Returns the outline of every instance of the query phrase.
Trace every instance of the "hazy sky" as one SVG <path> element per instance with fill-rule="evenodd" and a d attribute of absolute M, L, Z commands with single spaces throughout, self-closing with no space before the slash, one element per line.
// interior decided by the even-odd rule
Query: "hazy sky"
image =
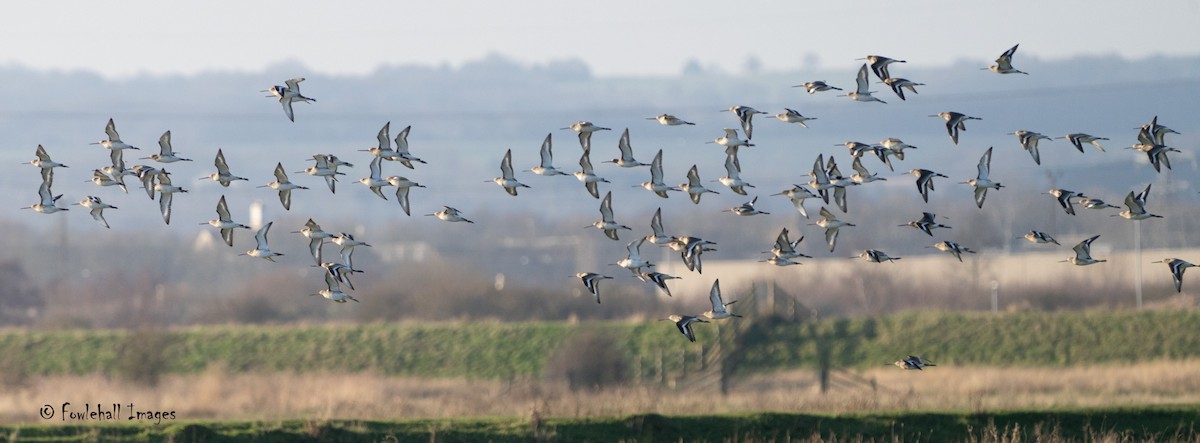
<path fill-rule="evenodd" d="M 1021 43 L 1019 55 L 1055 59 L 1080 54 L 1117 54 L 1127 57 L 1200 54 L 1200 2 L 1194 0 L 1132 1 L 1096 0 L 923 1 L 789 2 L 676 1 L 609 0 L 604 2 L 520 1 L 470 1 L 414 2 L 384 1 L 335 2 L 306 0 L 283 2 L 211 1 L 192 2 L 130 1 L 19 2 L 9 6 L 1 33 L 0 63 L 15 63 L 36 68 L 97 70 L 112 78 L 144 73 L 193 73 L 199 70 L 253 71 L 277 61 L 297 60 L 323 74 L 363 74 L 383 64 L 456 65 L 495 52 L 530 64 L 571 57 L 586 61 L 597 75 L 676 74 L 689 59 L 739 72 L 749 56 L 758 57 L 765 69 L 795 69 L 807 59 L 818 60 L 823 66 L 851 66 L 857 57 L 876 53 L 923 64 L 944 65 L 963 58 L 985 65 L 1014 43 Z"/>

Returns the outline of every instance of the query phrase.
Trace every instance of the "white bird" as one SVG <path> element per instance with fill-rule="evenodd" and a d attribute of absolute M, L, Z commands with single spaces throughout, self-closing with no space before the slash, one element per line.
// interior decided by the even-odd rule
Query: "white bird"
<path fill-rule="evenodd" d="M 93 177 L 89 181 L 103 187 L 112 186 L 117 186 L 127 194 L 127 188 L 123 181 L 113 178 L 99 169 L 93 169 Z"/>
<path fill-rule="evenodd" d="M 377 146 L 371 148 L 358 150 L 361 152 L 369 152 L 376 156 L 385 160 L 394 161 L 400 160 L 395 150 L 391 149 L 392 142 L 390 138 L 390 121 L 383 126 L 377 134 Z"/>
<path fill-rule="evenodd" d="M 806 82 L 800 85 L 796 85 L 792 87 L 805 87 L 808 94 L 813 94 L 817 92 L 832 90 L 841 90 L 843 89 L 829 85 L 824 81 L 819 80 L 815 81 Z"/>
<path fill-rule="evenodd" d="M 387 200 L 380 189 L 384 186 L 392 186 L 390 181 L 382 177 L 382 163 L 383 159 L 380 157 L 376 157 L 371 160 L 369 167 L 369 177 L 361 178 L 358 182 L 363 184 L 369 188 L 375 195 L 386 201 Z"/>
<path fill-rule="evenodd" d="M 425 214 L 428 216 L 434 216 L 441 220 L 449 222 L 461 222 L 474 223 L 474 222 L 463 217 L 461 212 L 455 208 L 447 206 L 443 206 L 443 210 L 430 214 Z"/>
<path fill-rule="evenodd" d="M 57 201 L 62 195 L 54 196 L 51 189 L 53 181 L 53 171 L 51 168 L 48 172 L 44 171 L 42 175 L 42 182 L 38 189 L 39 202 L 27 207 L 23 207 L 19 209 L 31 209 L 36 212 L 47 214 L 70 210 L 67 208 L 60 208 L 55 205 Z"/>
<path fill-rule="evenodd" d="M 1085 240 L 1074 246 L 1075 256 L 1059 262 L 1068 262 L 1075 265 L 1080 266 L 1090 265 L 1096 263 L 1105 262 L 1108 260 L 1101 260 L 1093 259 L 1090 254 L 1090 247 L 1092 242 L 1101 235 L 1096 235 Z"/>
<path fill-rule="evenodd" d="M 611 128 L 600 127 L 588 121 L 579 121 L 561 129 L 568 130 L 568 129 L 578 133 L 578 137 L 582 148 L 586 151 L 590 150 L 591 146 L 590 141 L 593 133 L 602 130 L 611 130 Z"/>
<path fill-rule="evenodd" d="M 646 118 L 648 120 L 657 120 L 661 125 L 668 126 L 691 125 L 695 125 L 694 123 L 686 121 L 669 114 L 660 114 L 659 116 Z"/>
<path fill-rule="evenodd" d="M 1182 278 L 1185 270 L 1189 267 L 1196 267 L 1196 265 L 1178 258 L 1169 258 L 1153 262 L 1154 263 L 1166 263 L 1172 274 L 1175 287 L 1177 292 L 1181 293 Z"/>
<path fill-rule="evenodd" d="M 133 149 L 137 150 L 138 148 L 127 144 L 122 141 L 115 127 L 114 121 L 111 117 L 106 126 L 105 131 L 108 137 L 107 139 L 91 143 L 100 145 L 106 149 L 117 151 L 125 149 Z"/>
<path fill-rule="evenodd" d="M 640 257 L 640 246 L 647 240 L 643 238 L 641 239 L 632 241 L 627 244 L 627 257 L 616 262 L 615 265 L 629 270 L 635 275 L 639 275 L 643 272 L 642 268 L 653 267 L 652 263 Z"/>
<path fill-rule="evenodd" d="M 678 329 L 689 341 L 694 342 L 696 340 L 694 331 L 692 327 L 693 323 L 707 323 L 709 322 L 695 316 L 673 314 L 661 320 L 670 321 L 674 322 Z"/>
<path fill-rule="evenodd" d="M 663 181 L 662 159 L 663 151 L 661 148 L 654 157 L 650 165 L 651 181 L 641 183 L 641 187 L 653 192 L 660 197 L 664 198 L 668 198 L 667 191 L 683 191 L 678 187 L 673 187 L 666 185 Z"/>
<path fill-rule="evenodd" d="M 869 86 L 867 76 L 867 65 L 863 64 L 858 73 L 856 78 L 857 86 L 856 91 L 846 94 L 838 95 L 849 97 L 851 100 L 863 102 L 877 102 L 887 104 L 884 101 L 872 96 L 873 91 L 869 91 Z"/>
<path fill-rule="evenodd" d="M 818 119 L 804 116 L 794 109 L 785 108 L 785 112 L 774 115 L 777 119 L 786 123 L 796 123 L 805 128 L 808 128 L 806 121 Z"/>
<path fill-rule="evenodd" d="M 935 222 L 936 214 L 928 212 L 923 212 L 923 217 L 919 220 L 913 221 L 909 221 L 905 224 L 899 225 L 897 226 L 911 226 L 923 232 L 932 237 L 932 229 L 941 228 L 949 229 L 952 227 Z"/>
<path fill-rule="evenodd" d="M 719 194 L 718 192 L 705 188 L 702 184 L 698 172 L 697 165 L 693 165 L 689 170 L 687 174 L 688 183 L 679 184 L 679 188 L 688 193 L 689 197 L 694 204 L 700 204 L 701 196 L 705 193 L 710 193 Z"/>
<path fill-rule="evenodd" d="M 228 165 L 221 149 L 219 149 L 213 162 L 218 171 L 205 177 L 201 177 L 201 179 L 207 179 L 215 181 L 219 183 L 224 187 L 228 187 L 232 181 L 241 180 L 248 180 L 247 178 L 231 175 Z"/>
<path fill-rule="evenodd" d="M 342 291 L 334 274 L 328 270 L 324 273 L 327 289 L 322 290 L 317 293 L 309 295 L 319 295 L 329 300 L 340 303 L 345 303 L 348 301 L 358 302 L 358 300 L 347 294 Z"/>
<path fill-rule="evenodd" d="M 604 161 L 604 163 L 612 163 L 624 168 L 628 168 L 642 166 L 649 166 L 649 164 L 642 163 L 636 160 L 633 156 L 632 148 L 630 142 L 629 131 L 627 127 L 623 132 L 619 140 L 618 146 L 620 153 L 620 157 L 610 160 Z"/>
<path fill-rule="evenodd" d="M 336 189 L 337 175 L 346 175 L 337 171 L 338 165 L 333 161 L 333 157 L 327 154 L 314 154 L 312 158 L 316 161 L 314 165 L 301 171 L 297 171 L 294 173 L 305 173 L 312 176 L 324 178 L 331 193 L 336 193 Z"/>
<path fill-rule="evenodd" d="M 1046 233 L 1036 230 L 1032 230 L 1028 233 L 1024 234 L 1023 238 L 1024 238 L 1033 243 L 1052 243 L 1056 245 L 1060 245 L 1061 244 L 1050 235 Z"/>
<path fill-rule="evenodd" d="M 647 273 L 642 273 L 638 275 L 639 279 L 645 282 L 651 282 L 664 291 L 668 296 L 672 296 L 669 288 L 667 285 L 667 281 L 674 279 L 681 279 L 681 277 L 672 276 L 664 273 L 656 272 L 651 272 Z"/>
<path fill-rule="evenodd" d="M 217 205 L 216 210 L 218 218 L 199 224 L 204 225 L 206 224 L 220 230 L 220 234 L 227 245 L 233 247 L 233 230 L 237 228 L 249 229 L 251 227 L 232 221 L 226 200 L 223 194 Z"/>
<path fill-rule="evenodd" d="M 861 258 L 868 262 L 881 263 L 886 261 L 890 262 L 901 259 L 903 257 L 890 257 L 883 251 L 872 249 L 867 249 L 856 256 L 848 257 L 852 259 L 857 258 Z"/>
<path fill-rule="evenodd" d="M 39 143 L 35 152 L 36 158 L 26 163 L 34 166 L 40 168 L 43 178 L 48 174 L 50 170 L 56 167 L 68 167 L 67 165 L 52 161 L 44 147 Z"/>
<path fill-rule="evenodd" d="M 1098 198 L 1088 198 L 1084 198 L 1078 202 L 1085 208 L 1092 209 L 1101 210 L 1109 208 L 1119 208 L 1119 206 L 1113 205 L 1106 202 Z"/>
<path fill-rule="evenodd" d="M 387 178 L 390 185 L 396 187 L 396 197 L 399 204 L 400 204 L 406 215 L 411 215 L 410 209 L 409 196 L 410 189 L 414 187 L 424 188 L 424 186 L 405 177 L 397 176 L 391 176 Z"/>
<path fill-rule="evenodd" d="M 754 206 L 757 200 L 757 195 L 751 201 L 730 209 L 724 210 L 740 216 L 750 216 L 762 214 L 771 214 L 768 212 L 757 210 Z"/>
<path fill-rule="evenodd" d="M 823 154 L 819 154 L 814 163 L 812 171 L 808 174 L 813 178 L 808 184 L 812 189 L 818 193 L 825 203 L 829 203 L 829 194 L 828 190 L 834 187 L 833 183 L 830 179 L 826 170 L 824 161 Z"/>
<path fill-rule="evenodd" d="M 510 149 L 508 149 L 500 164 L 502 175 L 491 180 L 491 181 L 504 189 L 510 196 L 518 196 L 517 188 L 529 188 L 529 186 L 519 182 L 515 177 L 512 166 L 511 159 L 512 154 Z"/>
<path fill-rule="evenodd" d="M 888 179 L 877 176 L 879 174 L 872 174 L 861 164 L 861 157 L 855 157 L 852 163 L 852 168 L 857 172 L 849 178 L 857 184 L 863 184 L 881 180 L 885 181 Z"/>
<path fill-rule="evenodd" d="M 101 222 L 106 228 L 110 228 L 109 224 L 106 220 L 103 214 L 104 209 L 119 209 L 116 207 L 103 202 L 99 197 L 91 196 L 86 196 L 88 197 L 78 203 L 73 203 L 73 205 L 80 205 L 90 210 L 89 214 L 97 221 Z"/>
<path fill-rule="evenodd" d="M 804 235 L 794 241 L 790 241 L 788 228 L 784 227 L 776 239 L 775 244 L 770 251 L 765 252 L 770 253 L 775 257 L 787 260 L 803 257 L 806 258 L 811 258 L 813 257 L 797 252 L 796 249 L 804 239 Z M 782 266 L 781 264 L 775 263 L 774 264 Z"/>
<path fill-rule="evenodd" d="M 926 203 L 928 203 L 928 193 L 934 190 L 933 178 L 938 177 L 946 178 L 948 176 L 926 169 L 912 169 L 908 172 L 916 177 L 916 185 L 918 190 Z"/>
<path fill-rule="evenodd" d="M 302 77 L 289 79 L 285 81 L 286 86 L 274 86 L 266 90 L 260 92 L 270 92 L 270 97 L 277 97 L 285 113 L 290 121 L 294 122 L 294 115 L 292 103 L 298 101 L 303 103 L 314 102 L 317 100 L 302 95 L 299 88 L 299 83 L 306 79 Z"/>
<path fill-rule="evenodd" d="M 259 186 L 257 188 L 270 188 L 277 191 L 279 199 L 285 210 L 290 210 L 291 200 L 291 191 L 297 189 L 308 189 L 307 187 L 296 185 L 290 182 L 281 163 L 277 163 L 274 173 L 276 180 L 265 185 Z"/>
<path fill-rule="evenodd" d="M 723 130 L 725 135 L 705 143 L 708 144 L 714 144 L 714 143 L 726 148 L 746 146 L 746 147 L 755 146 L 754 144 L 749 143 L 748 139 L 744 140 L 739 138 L 736 129 L 724 128 Z"/>
<path fill-rule="evenodd" d="M 154 191 L 159 194 L 159 200 L 160 212 L 162 215 L 165 223 L 169 225 L 171 216 L 173 197 L 174 193 L 184 193 L 189 192 L 185 189 L 173 185 L 168 173 L 165 169 L 157 170 L 156 176 L 157 182 L 153 187 Z"/>
<path fill-rule="evenodd" d="M 982 156 L 977 166 L 978 173 L 976 178 L 961 183 L 970 185 L 974 187 L 974 197 L 978 208 L 982 208 L 988 189 L 999 189 L 1003 187 L 999 182 L 995 182 L 989 179 L 990 168 L 990 164 L 992 153 L 992 147 L 989 147 Z"/>
<path fill-rule="evenodd" d="M 766 259 L 760 260 L 758 262 L 765 262 L 777 266 L 782 267 L 794 265 L 800 265 L 803 263 L 789 259 L 784 258 L 777 256 L 772 256 Z"/>
<path fill-rule="evenodd" d="M 765 112 L 759 111 L 751 107 L 736 105 L 721 111 L 722 112 L 730 112 L 735 114 L 741 124 L 743 131 L 747 136 L 747 140 L 752 139 L 752 134 L 753 128 L 752 119 L 755 114 L 768 114 Z"/>
<path fill-rule="evenodd" d="M 1132 190 L 1126 197 L 1124 203 L 1128 209 L 1120 212 L 1118 215 L 1123 218 L 1131 220 L 1143 220 L 1149 218 L 1162 218 L 1162 216 L 1146 212 L 1145 206 L 1152 184 L 1148 184 L 1144 191 L 1135 195 Z"/>
<path fill-rule="evenodd" d="M 318 266 L 322 265 L 322 247 L 325 240 L 335 236 L 323 231 L 319 224 L 310 218 L 305 224 L 305 227 L 298 231 L 292 231 L 292 233 L 299 233 L 310 240 L 309 245 L 310 252 Z"/>
<path fill-rule="evenodd" d="M 594 174 L 594 170 L 590 160 L 590 149 L 584 149 L 579 162 L 581 169 L 573 174 L 580 182 L 584 183 L 586 189 L 593 197 L 599 199 L 598 186 L 598 182 L 609 183 L 611 182 Z"/>
<path fill-rule="evenodd" d="M 1054 139 L 1067 139 L 1073 144 L 1080 153 L 1084 152 L 1082 144 L 1087 143 L 1095 147 L 1102 152 L 1106 151 L 1099 142 L 1101 140 L 1109 140 L 1108 138 L 1098 137 L 1083 133 L 1072 133 L 1061 137 L 1057 137 Z"/>
<path fill-rule="evenodd" d="M 613 240 L 619 240 L 618 231 L 620 229 L 632 230 L 629 227 L 619 224 L 614 221 L 611 203 L 611 190 L 605 196 L 599 208 L 602 218 L 591 225 L 587 226 L 596 228 L 602 230 L 607 237 Z"/>
<path fill-rule="evenodd" d="M 273 222 L 269 222 L 258 230 L 255 237 L 256 241 L 256 248 L 239 255 L 246 255 L 251 257 L 262 258 L 275 263 L 274 257 L 283 255 L 282 253 L 274 252 L 269 249 L 267 237 L 270 228 L 273 224 Z"/>
<path fill-rule="evenodd" d="M 356 240 L 352 235 L 345 233 L 341 233 L 338 235 L 329 237 L 331 242 L 341 247 L 339 251 L 343 264 L 351 269 L 355 269 L 352 262 L 352 257 L 355 247 L 359 246 L 372 247 L 371 245 L 363 241 Z"/>
<path fill-rule="evenodd" d="M 705 312 L 701 315 L 709 319 L 715 320 L 733 317 L 742 317 L 741 315 L 733 314 L 728 310 L 728 306 L 738 302 L 734 300 L 727 303 L 722 300 L 719 284 L 719 279 L 716 279 L 710 291 L 710 296 L 711 310 Z"/>
<path fill-rule="evenodd" d="M 929 117 L 939 117 L 945 120 L 947 132 L 954 144 L 957 145 L 959 138 L 959 132 L 965 130 L 965 122 L 969 120 L 982 120 L 981 118 L 973 117 L 958 112 L 949 111 L 931 115 Z"/>
<path fill-rule="evenodd" d="M 1028 75 L 1028 73 L 1013 68 L 1012 63 L 1012 58 L 1020 44 L 1018 44 L 1005 51 L 995 60 L 996 64 L 985 68 L 979 68 L 1002 74 L 1009 74 L 1018 73 Z"/>
<path fill-rule="evenodd" d="M 900 160 L 904 160 L 904 149 L 917 149 L 917 147 L 905 143 L 901 140 L 897 138 L 887 138 L 879 143 L 890 151 L 888 154 L 894 156 Z M 887 162 L 889 169 L 892 169 L 890 161 Z"/>
<path fill-rule="evenodd" d="M 411 131 L 411 125 L 404 128 L 395 138 L 395 161 L 399 161 L 402 165 L 410 169 L 415 169 L 413 162 L 428 164 L 425 161 L 415 156 L 410 153 L 409 144 L 407 138 Z"/>
<path fill-rule="evenodd" d="M 725 168 L 727 172 L 726 176 L 719 178 L 717 181 L 728 187 L 737 194 L 742 195 L 747 195 L 746 187 L 754 188 L 753 184 L 743 181 L 740 177 L 740 162 L 738 161 L 736 148 L 731 151 L 727 150 L 727 157 L 725 163 Z"/>
<path fill-rule="evenodd" d="M 823 206 L 818 213 L 824 219 L 817 220 L 814 224 L 825 229 L 825 236 L 830 252 L 834 251 L 840 228 L 848 226 L 855 226 L 855 225 L 838 219 L 834 214 L 830 212 Z"/>
<path fill-rule="evenodd" d="M 530 172 L 542 176 L 571 175 L 563 171 L 559 170 L 553 166 L 552 142 L 551 138 L 552 134 L 548 134 L 541 145 L 540 152 L 540 164 L 530 169 Z"/>
<path fill-rule="evenodd" d="M 772 195 L 772 196 L 776 196 L 780 195 L 785 196 L 790 200 L 798 212 L 805 218 L 809 218 L 807 211 L 803 204 L 806 199 L 817 197 L 817 196 L 807 189 L 799 185 L 793 185 L 793 187 Z"/>
<path fill-rule="evenodd" d="M 597 304 L 600 304 L 599 286 L 598 286 L 600 281 L 606 279 L 613 279 L 613 277 L 589 272 L 583 272 L 575 274 L 575 276 L 581 279 L 585 286 L 595 299 Z"/>
<path fill-rule="evenodd" d="M 976 253 L 976 252 L 955 242 L 947 241 L 941 241 L 932 246 L 932 247 L 944 252 L 948 252 L 956 257 L 958 261 L 963 262 L 961 255 L 963 253 Z"/>
<path fill-rule="evenodd" d="M 666 235 L 662 225 L 662 220 L 661 207 L 656 210 L 656 211 L 651 220 L 650 225 L 652 232 L 652 234 L 646 236 L 645 239 L 655 245 L 665 245 L 671 242 L 674 238 L 674 237 Z"/>
<path fill-rule="evenodd" d="M 171 143 L 171 131 L 168 130 L 162 134 L 159 140 L 160 152 L 159 154 L 154 154 L 140 159 L 150 159 L 162 163 L 171 163 L 181 161 L 193 161 L 188 159 L 177 156 L 174 152 Z"/>

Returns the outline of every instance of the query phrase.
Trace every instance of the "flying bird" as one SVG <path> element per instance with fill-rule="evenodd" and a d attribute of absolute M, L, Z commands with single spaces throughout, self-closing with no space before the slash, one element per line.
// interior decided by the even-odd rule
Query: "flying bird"
<path fill-rule="evenodd" d="M 207 179 L 215 181 L 224 187 L 229 187 L 232 181 L 241 180 L 249 180 L 246 178 L 232 175 L 228 165 L 221 149 L 219 149 L 213 162 L 218 171 L 205 177 L 201 177 L 201 179 Z"/>
<path fill-rule="evenodd" d="M 619 224 L 614 221 L 611 203 L 611 190 L 605 196 L 600 206 L 599 210 L 602 216 L 601 220 L 597 221 L 591 225 L 587 226 L 602 230 L 607 237 L 613 240 L 619 240 L 618 231 L 620 229 L 632 230 L 629 227 Z"/>
<path fill-rule="evenodd" d="M 1017 73 L 1029 75 L 1027 73 L 1013 68 L 1012 63 L 1012 59 L 1019 45 L 1017 44 L 1002 53 L 995 61 L 996 64 L 982 69 L 989 70 L 996 73 L 1003 74 L 1009 74 Z"/>
<path fill-rule="evenodd" d="M 307 187 L 296 185 L 290 182 L 286 173 L 281 163 L 277 163 L 274 173 L 276 180 L 258 187 L 259 188 L 270 188 L 278 192 L 279 199 L 285 210 L 290 210 L 291 202 L 291 191 L 297 189 L 308 189 Z"/>
<path fill-rule="evenodd" d="M 660 148 L 650 165 L 651 180 L 647 182 L 643 182 L 640 186 L 650 191 L 663 198 L 668 198 L 667 191 L 682 191 L 682 189 L 677 187 L 672 187 L 664 184 L 663 179 L 662 160 L 663 150 Z"/>
<path fill-rule="evenodd" d="M 691 125 L 695 125 L 695 123 L 689 122 L 681 119 L 669 114 L 660 114 L 659 116 L 646 118 L 648 120 L 657 120 L 661 125 L 668 126 Z"/>
<path fill-rule="evenodd" d="M 104 217 L 103 212 L 106 209 L 119 209 L 116 207 L 103 202 L 99 197 L 91 196 L 87 196 L 85 199 L 77 203 L 73 203 L 73 205 L 80 205 L 90 210 L 89 214 L 93 217 L 93 219 L 102 223 L 107 228 L 111 227 Z"/>
<path fill-rule="evenodd" d="M 755 114 L 769 114 L 747 106 L 736 105 L 721 111 L 723 112 L 727 111 L 735 114 L 741 124 L 743 132 L 746 134 L 748 140 L 752 139 L 752 134 L 753 128 L 752 119 Z"/>
<path fill-rule="evenodd" d="M 582 272 L 574 275 L 580 279 L 589 292 L 594 298 L 597 304 L 600 304 L 599 285 L 598 287 L 600 281 L 606 279 L 613 279 L 613 277 L 589 272 Z"/>
<path fill-rule="evenodd" d="M 960 131 L 966 130 L 965 122 L 969 120 L 982 120 L 980 118 L 969 116 L 958 112 L 948 111 L 932 115 L 929 117 L 938 117 L 943 118 L 946 122 L 946 126 L 948 134 L 951 138 L 952 142 L 956 145 L 958 144 L 959 136 Z"/>
<path fill-rule="evenodd" d="M 1178 258 L 1169 258 L 1153 262 L 1154 263 L 1166 263 L 1172 274 L 1174 283 L 1177 293 L 1181 293 L 1182 279 L 1185 270 L 1190 267 L 1196 267 L 1196 265 Z"/>
<path fill-rule="evenodd" d="M 916 177 L 916 186 L 924 201 L 928 204 L 928 193 L 934 190 L 933 178 L 938 177 L 946 178 L 948 176 L 926 169 L 912 169 L 908 172 Z"/>
<path fill-rule="evenodd" d="M 674 322 L 678 329 L 689 341 L 694 342 L 696 340 L 694 331 L 692 325 L 697 322 L 702 323 L 707 323 L 709 322 L 695 316 L 673 314 L 661 320 L 671 321 Z"/>
<path fill-rule="evenodd" d="M 504 189 L 510 196 L 518 196 L 518 188 L 529 188 L 529 186 L 521 183 L 515 178 L 512 167 L 511 158 L 512 154 L 511 149 L 507 150 L 500 164 L 502 175 L 491 180 L 493 182 Z"/>
<path fill-rule="evenodd" d="M 873 96 L 872 95 L 873 91 L 869 91 L 869 86 L 867 76 L 867 65 L 863 64 L 858 73 L 856 78 L 857 86 L 856 90 L 847 94 L 839 95 L 849 97 L 851 100 L 863 102 L 877 102 L 886 104 L 887 103 Z"/>
<path fill-rule="evenodd" d="M 727 303 L 722 300 L 721 291 L 719 285 L 719 279 L 716 279 L 710 291 L 710 298 L 711 310 L 705 312 L 700 315 L 712 320 L 724 319 L 734 317 L 742 317 L 741 315 L 733 314 L 728 310 L 728 306 L 738 302 L 734 300 Z"/>
<path fill-rule="evenodd" d="M 1098 260 L 1091 257 L 1090 248 L 1093 241 L 1097 239 L 1100 235 L 1095 235 L 1079 243 L 1073 247 L 1075 254 L 1075 256 L 1059 262 L 1067 262 L 1079 266 L 1083 266 L 1108 261 L 1106 260 Z"/>
<path fill-rule="evenodd" d="M 974 197 L 978 208 L 982 208 L 988 189 L 999 189 L 1003 187 L 1000 183 L 989 179 L 990 168 L 990 164 L 992 153 L 992 146 L 982 155 L 977 167 L 978 171 L 977 177 L 961 183 L 970 185 L 974 187 Z"/>
<path fill-rule="evenodd" d="M 553 166 L 552 142 L 551 138 L 552 134 L 548 134 L 541 145 L 540 152 L 540 164 L 530 169 L 530 172 L 542 176 L 571 175 L 563 171 L 559 170 Z"/>
<path fill-rule="evenodd" d="M 255 237 L 256 241 L 256 248 L 239 255 L 246 255 L 251 257 L 262 258 L 275 263 L 274 257 L 284 255 L 281 253 L 271 251 L 268 245 L 267 236 L 273 222 L 269 222 L 258 230 Z"/>
<path fill-rule="evenodd" d="M 219 230 L 222 237 L 226 244 L 231 247 L 233 246 L 233 231 L 238 228 L 247 229 L 251 227 L 232 221 L 226 200 L 223 194 L 217 205 L 216 210 L 218 218 L 199 224 L 203 225 L 207 224 Z"/>
<path fill-rule="evenodd" d="M 800 85 L 796 85 L 792 87 L 805 87 L 808 94 L 813 94 L 817 92 L 827 91 L 832 90 L 841 90 L 843 89 L 829 85 L 824 81 L 819 80 L 815 81 L 806 82 Z"/>
<path fill-rule="evenodd" d="M 561 129 L 570 130 L 577 132 L 581 147 L 586 151 L 589 151 L 591 146 L 591 137 L 594 132 L 605 130 L 611 130 L 611 128 L 600 127 L 588 121 L 579 121 Z"/>
<path fill-rule="evenodd" d="M 701 180 L 698 174 L 697 165 L 693 165 L 689 170 L 687 174 L 688 183 L 679 184 L 679 188 L 688 193 L 689 197 L 694 204 L 700 204 L 701 196 L 705 193 L 709 193 L 720 194 L 717 192 L 706 188 L 702 185 Z"/>

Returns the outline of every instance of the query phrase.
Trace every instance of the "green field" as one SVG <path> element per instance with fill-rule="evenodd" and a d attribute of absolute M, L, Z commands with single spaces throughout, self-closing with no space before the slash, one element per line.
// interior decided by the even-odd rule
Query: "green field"
<path fill-rule="evenodd" d="M 374 371 L 388 375 L 455 377 L 499 379 L 540 375 L 547 360 L 572 336 L 587 331 L 610 342 L 631 366 L 658 363 L 671 370 L 687 361 L 699 361 L 704 350 L 717 342 L 716 325 L 699 325 L 697 343 L 686 342 L 669 322 L 606 322 L 571 324 L 560 322 L 499 323 L 373 324 L 357 326 L 215 326 L 133 332 L 120 330 L 8 331 L 0 334 L 0 355 L 5 355 L 5 369 L 29 375 L 72 375 L 119 372 L 156 364 L 165 373 L 196 373 L 217 362 L 230 371 Z M 868 318 L 792 321 L 775 318 L 741 319 L 739 373 L 815 367 L 823 358 L 833 367 L 860 368 L 886 363 L 906 354 L 919 354 L 942 364 L 997 366 L 1062 366 L 1200 357 L 1200 313 L 1193 311 L 1101 311 L 1046 313 L 963 313 L 915 312 Z M 720 326 L 732 330 L 734 323 L 723 322 Z"/>
<path fill-rule="evenodd" d="M 617 418 L 569 419 L 546 419 L 535 425 L 532 419 L 485 419 L 358 421 L 354 420 L 250 422 L 184 422 L 159 424 L 124 423 L 93 425 L 0 426 L 0 440 L 47 442 L 115 441 L 142 442 L 170 440 L 177 442 L 307 442 L 414 441 L 491 442 L 560 441 L 566 442 L 669 441 L 709 442 L 734 441 L 808 441 L 817 439 L 859 441 L 1123 441 L 1191 441 L 1198 436 L 1193 424 L 1200 420 L 1200 408 L 1192 406 L 1139 409 L 1106 409 L 1041 412 L 1019 411 L 986 413 L 938 412 L 828 415 L 762 413 L 758 414 L 711 416 L 682 416 L 640 415 Z"/>

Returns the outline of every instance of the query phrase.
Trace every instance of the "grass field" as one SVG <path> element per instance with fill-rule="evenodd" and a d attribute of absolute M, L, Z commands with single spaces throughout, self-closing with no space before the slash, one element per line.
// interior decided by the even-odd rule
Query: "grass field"
<path fill-rule="evenodd" d="M 1193 441 L 1198 437 L 1193 424 L 1200 419 L 1200 408 L 1192 406 L 1143 409 L 1098 409 L 1045 412 L 1015 411 L 988 413 L 937 412 L 824 415 L 768 413 L 741 415 L 701 415 L 683 416 L 639 415 L 615 418 L 571 419 L 543 419 L 539 418 L 375 421 L 357 420 L 328 420 L 248 422 L 180 422 L 155 426 L 136 424 L 0 427 L 0 439 L 47 442 L 122 441 L 133 442 L 165 441 L 184 442 L 399 442 L 403 441 L 490 442 L 561 441 L 566 442 L 675 441 L 704 442 L 899 441 L 1059 442 L 1064 441 Z"/>
<path fill-rule="evenodd" d="M 687 361 L 697 361 L 714 340 L 717 324 L 697 327 L 698 343 L 687 343 L 667 321 L 579 323 L 553 322 L 499 323 L 376 324 L 336 326 L 211 326 L 143 332 L 116 331 L 11 331 L 0 333 L 0 354 L 7 356 L 2 372 L 35 375 L 121 374 L 154 364 L 164 373 L 199 373 L 215 363 L 232 372 L 375 372 L 386 375 L 506 379 L 541 376 L 546 362 L 571 335 L 590 330 L 610 340 L 631 367 L 661 366 L 665 371 L 677 371 Z M 756 373 L 815 367 L 824 360 L 833 368 L 868 368 L 913 353 L 943 364 L 986 366 L 1064 366 L 1200 358 L 1200 314 L 1195 311 L 1099 311 L 1046 313 L 1026 312 L 996 314 L 980 313 L 913 312 L 866 318 L 790 321 L 770 317 L 738 320 L 747 323 L 738 373 Z"/>

